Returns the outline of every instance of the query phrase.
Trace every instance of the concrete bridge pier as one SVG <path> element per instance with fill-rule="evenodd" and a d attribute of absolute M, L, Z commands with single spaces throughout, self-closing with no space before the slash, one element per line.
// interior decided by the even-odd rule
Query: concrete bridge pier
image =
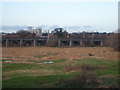
<path fill-rule="evenodd" d="M 94 46 L 94 41 L 92 39 L 90 42 L 90 46 Z"/>
<path fill-rule="evenodd" d="M 20 46 L 24 45 L 23 44 L 23 40 L 20 40 Z"/>
<path fill-rule="evenodd" d="M 42 44 L 39 42 L 37 42 L 37 45 L 40 46 Z"/>
<path fill-rule="evenodd" d="M 6 47 L 8 47 L 9 41 L 10 40 L 6 39 Z"/>
<path fill-rule="evenodd" d="M 69 46 L 72 46 L 72 40 L 69 41 Z"/>
<path fill-rule="evenodd" d="M 80 44 L 81 48 L 83 45 L 83 41 L 81 39 Z"/>
<path fill-rule="evenodd" d="M 58 46 L 61 46 L 61 40 L 58 40 Z"/>
<path fill-rule="evenodd" d="M 103 46 L 103 41 L 101 39 L 101 46 Z"/>
<path fill-rule="evenodd" d="M 33 41 L 33 46 L 36 46 L 36 40 Z"/>

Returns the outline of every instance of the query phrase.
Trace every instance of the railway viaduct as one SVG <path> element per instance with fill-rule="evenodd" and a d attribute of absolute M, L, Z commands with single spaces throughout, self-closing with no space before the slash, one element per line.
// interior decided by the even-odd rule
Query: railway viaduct
<path fill-rule="evenodd" d="M 49 39 L 49 40 L 46 38 L 23 38 L 25 39 L 21 38 L 3 38 L 2 41 L 2 45 L 3 47 L 14 46 L 47 46 L 45 45 L 49 46 L 48 41 L 52 41 L 54 39 Z M 95 39 L 88 38 L 76 39 L 64 38 L 60 38 L 62 39 L 57 39 L 58 43 L 58 46 L 79 46 L 83 47 L 88 46 L 104 46 L 105 42 L 106 39 L 101 38 Z"/>

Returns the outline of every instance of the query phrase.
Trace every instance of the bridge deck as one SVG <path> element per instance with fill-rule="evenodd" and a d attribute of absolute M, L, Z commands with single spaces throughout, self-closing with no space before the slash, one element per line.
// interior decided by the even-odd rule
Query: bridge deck
<path fill-rule="evenodd" d="M 90 38 L 78 39 L 68 39 L 64 38 L 66 39 L 59 39 L 57 40 L 66 41 L 71 41 L 69 40 L 76 41 L 92 41 L 90 40 L 95 41 L 105 41 L 107 39 L 101 39 L 103 38 L 99 39 L 94 39 L 96 38 L 92 39 Z M 12 41 L 25 40 L 26 41 L 35 40 L 39 41 L 48 40 L 48 39 L 26 39 L 28 38 L 23 39 L 13 38 L 5 38 L 7 39 L 3 38 L 2 40 L 8 40 Z M 50 41 L 51 41 L 55 39 L 49 39 Z"/>

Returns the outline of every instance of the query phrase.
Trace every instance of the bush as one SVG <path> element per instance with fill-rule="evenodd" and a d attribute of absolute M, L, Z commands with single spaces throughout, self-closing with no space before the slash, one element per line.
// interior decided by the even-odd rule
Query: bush
<path fill-rule="evenodd" d="M 69 88 L 94 88 L 99 86 L 102 82 L 100 79 L 95 76 L 92 72 L 87 71 L 80 73 L 80 74 L 75 76 L 75 77 L 68 79 L 62 79 L 56 84 L 58 84 L 62 87 Z"/>
<path fill-rule="evenodd" d="M 118 33 L 113 34 L 115 33 L 112 34 L 108 37 L 106 42 L 107 44 L 107 46 L 109 46 L 113 48 L 118 51 L 120 51 L 120 46 L 119 42 L 120 34 Z"/>

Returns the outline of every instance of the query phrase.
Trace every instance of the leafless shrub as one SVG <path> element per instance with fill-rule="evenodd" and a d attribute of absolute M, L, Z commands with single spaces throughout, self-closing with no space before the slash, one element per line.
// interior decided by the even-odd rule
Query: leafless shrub
<path fill-rule="evenodd" d="M 120 51 L 120 46 L 119 42 L 120 34 L 118 33 L 114 33 L 112 34 L 107 37 L 107 41 L 106 42 L 107 46 L 113 47 L 115 50 Z"/>
<path fill-rule="evenodd" d="M 58 42 L 57 37 L 56 35 L 51 35 L 49 38 L 53 40 L 49 40 L 48 43 L 49 46 L 57 46 Z"/>
<path fill-rule="evenodd" d="M 25 38 L 32 36 L 35 36 L 33 34 L 26 30 L 20 30 L 18 31 L 17 32 L 17 33 L 20 37 Z"/>
<path fill-rule="evenodd" d="M 66 79 L 62 79 L 56 84 L 60 84 L 62 87 L 73 88 L 94 88 L 99 86 L 102 82 L 102 80 L 94 75 L 93 73 L 88 71 L 85 71 L 81 73 L 80 74 L 73 77 L 73 78 Z"/>

